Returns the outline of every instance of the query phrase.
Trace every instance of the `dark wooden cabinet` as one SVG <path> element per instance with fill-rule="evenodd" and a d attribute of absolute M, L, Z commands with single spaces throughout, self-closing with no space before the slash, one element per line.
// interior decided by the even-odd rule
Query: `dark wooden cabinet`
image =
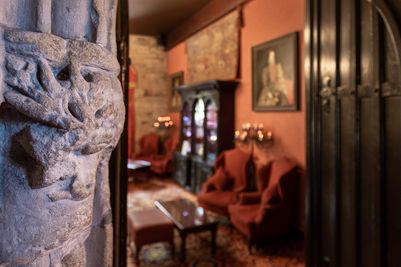
<path fill-rule="evenodd" d="M 337 266 L 392 267 L 401 266 L 401 166 L 399 158 L 401 150 L 401 27 L 401 0 L 309 0 L 307 22 L 305 33 L 308 112 L 308 169 L 309 175 L 307 205 L 307 252 L 308 266 Z"/>
<path fill-rule="evenodd" d="M 191 179 L 190 183 L 191 189 L 194 192 L 199 192 L 201 189 L 202 184 L 206 181 L 207 178 L 213 174 L 213 164 L 206 162 L 201 158 L 199 157 L 193 156 L 191 159 Z"/>
<path fill-rule="evenodd" d="M 179 152 L 175 152 L 173 161 L 174 167 L 174 172 L 173 176 L 177 182 L 184 186 L 188 186 L 190 183 L 189 179 L 191 170 L 190 159 L 187 155 L 183 155 Z"/>
<path fill-rule="evenodd" d="M 174 176 L 182 185 L 190 187 L 193 192 L 199 192 L 201 185 L 213 172 L 213 168 L 216 157 L 224 150 L 229 149 L 234 147 L 234 129 L 235 107 L 234 103 L 235 95 L 235 90 L 238 84 L 236 81 L 223 81 L 214 80 L 182 86 L 178 89 L 182 99 L 181 122 L 181 138 L 180 149 L 175 155 L 175 171 Z"/>

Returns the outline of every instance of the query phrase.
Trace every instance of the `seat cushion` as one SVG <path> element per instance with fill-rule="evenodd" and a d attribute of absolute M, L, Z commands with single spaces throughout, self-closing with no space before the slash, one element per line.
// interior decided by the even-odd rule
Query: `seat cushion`
<path fill-rule="evenodd" d="M 229 191 L 211 191 L 213 192 L 202 193 L 198 194 L 197 197 L 199 204 L 203 207 L 207 209 L 223 215 L 228 215 L 228 205 L 233 203 L 235 200 L 235 196 L 236 196 L 235 192 Z"/>
<path fill-rule="evenodd" d="M 260 206 L 259 204 L 247 205 L 241 205 L 235 204 L 233 205 L 229 205 L 229 212 L 231 221 L 234 226 L 243 234 L 247 236 L 252 236 L 256 217 L 257 217 L 259 210 Z"/>
<path fill-rule="evenodd" d="M 140 246 L 156 242 L 169 241 L 173 240 L 173 230 L 174 224 L 159 210 L 155 208 L 140 211 L 128 212 L 128 229 L 129 233 L 137 246 Z"/>

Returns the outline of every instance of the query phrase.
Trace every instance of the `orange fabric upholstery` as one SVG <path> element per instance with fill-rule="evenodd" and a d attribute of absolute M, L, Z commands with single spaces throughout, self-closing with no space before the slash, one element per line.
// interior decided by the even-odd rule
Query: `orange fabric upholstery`
<path fill-rule="evenodd" d="M 240 193 L 238 199 L 238 203 L 241 204 L 256 204 L 260 203 L 261 199 L 261 193 L 259 192 L 243 192 L 245 193 Z"/>
<path fill-rule="evenodd" d="M 246 189 L 246 184 L 247 168 L 251 155 L 236 148 L 235 149 L 224 151 L 217 159 L 215 163 L 215 174 L 207 179 L 207 181 L 203 184 L 201 192 L 197 196 L 199 204 L 206 209 L 213 211 L 220 214 L 228 216 L 228 205 L 236 202 L 239 193 Z M 223 188 L 216 182 L 221 180 L 230 181 L 233 181 L 223 185 Z M 223 176 L 218 179 L 216 179 L 216 175 Z"/>
<path fill-rule="evenodd" d="M 228 206 L 236 201 L 236 193 L 232 191 L 211 191 L 213 192 L 205 193 L 199 193 L 197 197 L 199 205 L 206 209 L 222 215 L 228 216 Z"/>
<path fill-rule="evenodd" d="M 240 192 L 246 189 L 246 185 L 247 169 L 251 155 L 237 148 L 229 150 L 225 151 L 220 155 L 216 161 L 215 165 L 215 169 L 221 167 L 224 169 L 228 176 L 234 178 L 233 191 Z"/>
<path fill-rule="evenodd" d="M 136 257 L 138 260 L 139 253 L 142 246 L 153 243 L 160 242 L 169 242 L 173 246 L 174 246 L 173 242 L 174 234 L 173 230 L 174 226 L 172 222 L 164 215 L 157 208 L 145 210 L 132 212 L 128 212 L 128 231 L 131 241 L 133 241 L 136 247 Z"/>
<path fill-rule="evenodd" d="M 234 183 L 234 178 L 228 176 L 228 175 L 224 170 L 223 168 L 218 168 L 212 176 L 208 178 L 209 181 L 208 186 L 209 187 L 204 190 L 211 191 L 217 190 L 222 191 L 226 191 L 231 189 Z"/>
<path fill-rule="evenodd" d="M 159 150 L 160 136 L 155 133 L 150 133 L 141 137 L 140 142 L 139 140 L 140 152 L 133 157 L 138 160 L 146 160 L 148 161 L 155 156 L 159 154 Z"/>
<path fill-rule="evenodd" d="M 269 177 L 271 168 L 271 164 L 266 164 L 264 165 L 259 167 L 256 171 L 256 181 L 257 191 L 255 192 L 240 192 L 238 195 L 238 200 L 239 204 L 253 204 L 260 203 L 263 191 L 265 190 L 267 186 L 269 181 Z"/>
<path fill-rule="evenodd" d="M 279 158 L 269 164 L 270 166 L 264 170 L 270 170 L 264 175 L 269 175 L 268 185 L 261 194 L 259 203 L 255 204 L 254 202 L 250 205 L 245 202 L 233 204 L 229 205 L 229 212 L 232 223 L 237 229 L 251 240 L 268 236 L 282 235 L 288 232 L 294 224 L 296 212 L 295 211 L 297 194 L 298 182 L 301 174 L 296 164 L 286 158 Z"/>
<path fill-rule="evenodd" d="M 164 143 L 164 154 L 155 156 L 150 159 L 151 165 L 150 170 L 155 173 L 161 175 L 163 175 L 168 174 L 172 172 L 172 165 L 173 155 L 179 142 L 178 136 L 174 135 L 171 135 Z"/>
<path fill-rule="evenodd" d="M 257 170 L 256 184 L 258 192 L 260 192 L 260 193 L 264 191 L 268 185 L 269 181 L 269 177 L 271 169 L 271 164 L 265 164 L 265 165 L 259 167 Z"/>

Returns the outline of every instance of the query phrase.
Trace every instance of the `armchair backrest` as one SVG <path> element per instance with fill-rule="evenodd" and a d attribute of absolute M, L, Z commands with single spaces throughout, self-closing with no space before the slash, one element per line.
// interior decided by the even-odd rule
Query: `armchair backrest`
<path fill-rule="evenodd" d="M 250 158 L 250 154 L 243 151 L 237 148 L 232 149 L 224 151 L 217 159 L 215 165 L 215 169 L 222 167 L 229 176 L 234 178 L 234 189 L 239 189 L 244 188 L 245 190 L 246 184 L 247 169 L 249 162 Z"/>
<path fill-rule="evenodd" d="M 285 205 L 290 205 L 294 203 L 295 197 L 295 191 L 298 184 L 299 176 L 299 172 L 296 164 L 287 158 L 282 158 L 273 160 L 270 164 L 270 172 L 268 184 L 262 196 L 262 206 L 271 203 L 273 198 L 273 202 L 277 203 L 278 201 Z"/>
<path fill-rule="evenodd" d="M 177 135 L 176 134 L 172 134 L 164 143 L 164 150 L 165 154 L 169 156 L 173 154 L 175 151 L 179 142 L 179 139 Z"/>
<path fill-rule="evenodd" d="M 257 168 L 256 184 L 258 192 L 263 192 L 267 187 L 269 182 L 269 178 L 272 164 L 271 163 L 269 164 L 265 164 Z"/>
<path fill-rule="evenodd" d="M 160 136 L 155 133 L 150 133 L 143 135 L 140 140 L 140 150 L 139 154 L 142 156 L 144 156 L 157 155 L 159 152 L 159 148 Z"/>

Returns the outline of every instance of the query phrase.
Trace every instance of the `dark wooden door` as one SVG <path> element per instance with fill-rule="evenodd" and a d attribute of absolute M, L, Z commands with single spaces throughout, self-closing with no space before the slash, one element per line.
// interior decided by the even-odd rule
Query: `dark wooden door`
<path fill-rule="evenodd" d="M 307 206 L 307 252 L 308 266 L 331 266 L 392 267 L 401 266 L 401 74 L 401 0 L 308 0 L 307 24 L 305 28 L 306 52 L 305 66 L 308 92 L 308 168 L 309 172 Z"/>
<path fill-rule="evenodd" d="M 127 168 L 128 154 L 128 140 L 127 117 L 126 115 L 124 129 L 118 144 L 111 156 L 109 167 L 110 197 L 112 209 L 113 231 L 113 267 L 125 267 L 127 258 L 126 255 L 127 229 L 127 200 L 128 178 Z M 128 71 L 129 63 L 128 51 L 129 45 L 128 16 L 128 0 L 118 0 L 116 27 L 116 32 L 117 54 L 121 68 L 119 76 L 124 96 L 124 101 L 126 108 L 128 105 L 128 89 L 129 75 Z"/>

